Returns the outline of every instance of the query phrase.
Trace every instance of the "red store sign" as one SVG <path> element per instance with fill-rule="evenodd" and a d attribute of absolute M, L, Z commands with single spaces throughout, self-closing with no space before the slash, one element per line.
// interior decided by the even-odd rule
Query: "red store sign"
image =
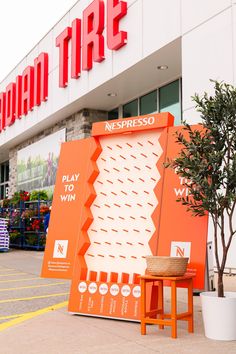
<path fill-rule="evenodd" d="M 104 40 L 104 35 L 105 9 L 104 0 L 94 0 L 83 12 L 82 19 L 75 18 L 70 26 L 65 28 L 56 39 L 56 45 L 59 49 L 59 87 L 65 88 L 68 84 L 68 69 L 69 43 L 71 40 L 71 70 L 70 74 L 71 78 L 76 79 L 80 77 L 82 71 L 90 71 L 93 67 L 93 62 L 101 62 L 105 59 Z M 43 101 L 47 101 L 48 97 L 48 53 L 41 53 L 34 61 L 34 66 L 27 66 L 21 75 L 16 76 L 15 82 L 12 82 L 6 87 L 5 92 L 0 92 L 0 132 L 14 123 L 16 119 L 20 119 L 24 114 L 25 116 L 36 106 L 40 106 Z M 118 50 L 127 43 L 127 32 L 119 30 L 119 22 L 127 13 L 127 1 L 107 0 L 106 14 L 107 24 L 106 28 L 107 46 L 109 50 Z"/>

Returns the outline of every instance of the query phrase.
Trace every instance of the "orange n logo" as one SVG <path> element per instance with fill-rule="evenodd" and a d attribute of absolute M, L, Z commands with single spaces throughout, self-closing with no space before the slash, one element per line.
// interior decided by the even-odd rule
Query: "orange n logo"
<path fill-rule="evenodd" d="M 184 253 L 185 249 L 178 246 L 174 246 L 176 247 L 176 257 L 184 257 L 185 253 L 184 255 L 185 251 Z"/>
<path fill-rule="evenodd" d="M 64 246 L 62 246 L 59 242 L 57 251 L 61 254 L 63 255 Z"/>

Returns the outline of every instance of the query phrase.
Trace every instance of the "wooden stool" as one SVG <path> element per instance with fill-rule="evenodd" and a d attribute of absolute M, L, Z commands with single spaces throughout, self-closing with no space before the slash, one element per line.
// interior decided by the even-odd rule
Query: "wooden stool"
<path fill-rule="evenodd" d="M 188 332 L 192 333 L 194 329 L 193 328 L 193 275 L 186 275 L 179 277 L 164 277 L 156 276 L 146 275 L 140 277 L 141 281 L 141 334 L 144 335 L 146 334 L 146 324 L 158 324 L 160 329 L 164 329 L 164 326 L 172 326 L 172 338 L 177 338 L 177 320 L 184 320 L 188 321 Z M 158 302 L 157 309 L 152 310 L 147 312 L 146 307 L 146 284 L 150 282 L 154 283 L 158 281 Z M 189 311 L 177 314 L 177 288 L 180 283 L 186 284 L 188 291 L 188 310 Z M 169 281 L 171 288 L 171 314 L 165 314 L 164 311 L 163 281 Z M 159 318 L 151 318 L 151 316 L 158 316 L 159 314 Z"/>

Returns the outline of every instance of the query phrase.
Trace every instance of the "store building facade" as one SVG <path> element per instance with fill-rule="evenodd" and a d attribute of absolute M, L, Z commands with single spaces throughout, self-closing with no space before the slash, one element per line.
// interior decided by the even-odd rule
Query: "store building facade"
<path fill-rule="evenodd" d="M 235 85 L 236 57 L 236 0 L 129 0 L 125 1 L 105 0 L 79 0 L 67 13 L 14 69 L 0 84 L 0 200 L 12 195 L 16 190 L 48 187 L 55 182 L 52 178 L 45 181 L 40 180 L 40 173 L 44 174 L 49 165 L 57 162 L 58 153 L 51 148 L 61 142 L 89 137 L 93 122 L 119 118 L 125 118 L 157 112 L 170 111 L 175 117 L 175 125 L 180 125 L 183 118 L 192 124 L 201 121 L 190 97 L 196 92 L 200 93 L 213 91 L 210 79 L 222 80 Z M 32 160 L 39 161 L 38 152 L 44 149 L 43 158 L 47 166 L 41 169 L 34 165 L 32 173 Z M 30 175 L 27 169 L 31 165 Z"/>

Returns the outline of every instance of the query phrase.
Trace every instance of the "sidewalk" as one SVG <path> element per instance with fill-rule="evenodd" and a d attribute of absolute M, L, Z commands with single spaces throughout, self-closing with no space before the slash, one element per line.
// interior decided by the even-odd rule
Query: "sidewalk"
<path fill-rule="evenodd" d="M 5 329 L 0 330 L 0 354 L 37 354 L 41 353 L 52 354 L 70 354 L 79 353 L 83 354 L 90 353 L 98 354 L 109 353 L 138 353 L 142 354 L 155 353 L 167 354 L 171 353 L 218 354 L 236 354 L 236 342 L 225 342 L 209 340 L 204 336 L 201 314 L 200 297 L 194 296 L 195 322 L 195 333 L 190 335 L 187 331 L 187 323 L 179 322 L 178 327 L 178 338 L 175 340 L 170 338 L 170 327 L 161 332 L 156 326 L 147 326 L 147 336 L 140 336 L 140 325 L 136 323 L 72 315 L 68 313 L 66 307 L 62 307 L 56 310 L 47 312 Z M 38 252 L 12 251 L 0 255 L 0 318 L 11 314 L 34 311 L 63 302 L 68 298 L 69 282 L 57 280 L 43 280 L 38 278 L 40 271 L 43 253 Z M 19 277 L 39 279 L 42 288 L 36 286 L 31 289 L 34 280 L 28 281 L 32 285 L 26 286 L 22 283 L 12 279 Z M 236 277 L 226 277 L 227 290 L 236 290 Z M 185 293 L 180 292 L 180 306 L 184 306 Z M 10 275 L 13 271 L 27 274 L 18 276 Z M 2 301 L 14 298 L 16 302 L 1 303 Z M 20 288 L 19 292 L 12 291 L 12 286 Z M 3 319 L 0 323 L 6 323 L 12 319 Z M 30 296 L 32 300 L 25 300 Z M 21 296 L 24 300 L 18 301 Z M 49 288 L 52 294 L 49 296 Z M 15 281 L 14 285 L 10 282 Z M 56 297 L 48 297 L 56 295 Z"/>

